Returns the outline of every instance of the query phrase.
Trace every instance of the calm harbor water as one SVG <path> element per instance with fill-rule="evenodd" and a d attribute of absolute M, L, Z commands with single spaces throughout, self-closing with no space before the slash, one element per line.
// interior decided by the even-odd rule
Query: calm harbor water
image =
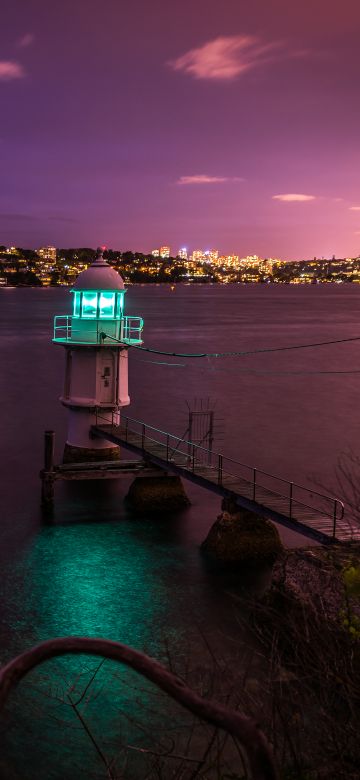
<path fill-rule="evenodd" d="M 196 656 L 196 644 L 190 645 L 195 625 L 224 653 L 231 643 L 232 607 L 226 593 L 207 571 L 198 548 L 220 509 L 218 498 L 192 486 L 186 486 L 193 505 L 182 515 L 165 522 L 131 517 L 122 503 L 127 486 L 119 482 L 57 485 L 54 524 L 43 526 L 39 506 L 39 471 L 42 466 L 43 430 L 53 427 L 57 438 L 57 456 L 60 460 L 66 432 L 66 413 L 58 401 L 63 381 L 64 357 L 62 348 L 51 344 L 53 315 L 70 312 L 70 294 L 64 289 L 0 289 L 1 353 L 1 504 L 0 661 L 44 638 L 71 634 L 114 638 L 161 657 L 165 637 L 179 653 L 188 643 Z M 358 414 L 360 373 L 335 373 L 360 369 L 360 342 L 314 349 L 219 360 L 178 359 L 175 366 L 153 354 L 130 352 L 130 415 L 180 435 L 186 430 L 186 402 L 202 396 L 214 399 L 222 433 L 215 446 L 233 458 L 311 486 L 317 479 L 337 494 L 335 467 L 340 453 L 350 447 L 359 453 L 360 421 Z M 360 336 L 360 289 L 357 285 L 293 287 L 259 286 L 157 286 L 129 287 L 126 313 L 144 316 L 146 346 L 180 352 L 243 350 Z M 69 740 L 59 737 L 55 693 L 79 670 L 74 661 L 65 660 L 23 683 L 9 707 L 5 739 L 4 765 L 0 763 L 0 777 L 44 780 L 87 776 L 95 757 L 89 741 L 75 743 L 71 712 L 61 716 L 68 724 Z M 104 690 L 99 719 L 112 712 L 114 733 L 119 726 L 114 705 L 121 695 L 122 707 L 133 706 L 120 681 Z M 282 536 L 288 544 L 304 544 L 301 538 L 287 532 Z M 36 714 L 31 720 L 21 708 L 22 696 Z M 103 721 L 103 729 L 109 734 L 109 723 Z M 52 745 L 50 762 L 48 740 Z"/>

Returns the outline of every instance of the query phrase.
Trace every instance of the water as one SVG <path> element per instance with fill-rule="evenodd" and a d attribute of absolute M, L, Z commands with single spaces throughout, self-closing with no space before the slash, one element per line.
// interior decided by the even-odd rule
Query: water
<path fill-rule="evenodd" d="M 204 651 L 194 637 L 198 628 L 221 653 L 232 652 L 232 604 L 225 590 L 210 576 L 199 553 L 199 545 L 220 510 L 218 497 L 187 484 L 192 508 L 170 521 L 132 518 L 121 503 L 127 486 L 121 482 L 57 484 L 54 525 L 43 526 L 39 506 L 39 471 L 42 466 L 43 431 L 48 427 L 56 430 L 58 460 L 61 456 L 66 430 L 66 413 L 58 401 L 62 386 L 64 363 L 63 348 L 51 344 L 53 314 L 69 313 L 70 297 L 68 289 L 0 290 L 1 349 L 1 550 L 1 661 L 44 638 L 71 634 L 109 637 L 162 656 L 165 636 L 178 655 L 190 648 L 193 659 Z M 186 400 L 209 396 L 217 401 L 217 414 L 223 430 L 218 446 L 226 455 L 310 486 L 315 479 L 337 493 L 335 466 L 340 453 L 350 447 L 358 451 L 360 424 L 358 413 L 360 374 L 310 372 L 359 370 L 360 345 L 355 342 L 309 350 L 257 355 L 239 359 L 215 360 L 176 359 L 178 366 L 168 366 L 168 358 L 132 351 L 130 357 L 130 415 L 180 435 L 186 430 Z M 165 286 L 129 287 L 126 313 L 144 316 L 146 345 L 161 349 L 182 352 L 243 350 L 360 336 L 358 286 L 264 286 L 178 286 L 173 290 Z M 64 699 L 69 682 L 79 673 L 79 660 L 67 659 L 44 669 L 22 684 L 9 706 L 10 718 L 5 741 L 6 771 L 0 762 L 0 776 L 42 780 L 88 776 L 96 761 L 92 745 L 74 726 L 72 708 L 62 708 L 61 727 L 57 729 L 53 687 L 60 686 Z M 90 700 L 89 713 L 110 737 L 120 727 L 115 702 L 131 712 L 135 701 L 120 675 L 103 689 L 100 710 Z M 288 544 L 303 544 L 305 540 L 287 531 L 281 533 Z M 81 670 L 94 669 L 94 662 L 82 660 Z M 28 711 L 37 713 L 30 725 Z M 149 699 L 145 685 L 142 704 Z M 95 764 L 100 778 L 101 765 Z"/>

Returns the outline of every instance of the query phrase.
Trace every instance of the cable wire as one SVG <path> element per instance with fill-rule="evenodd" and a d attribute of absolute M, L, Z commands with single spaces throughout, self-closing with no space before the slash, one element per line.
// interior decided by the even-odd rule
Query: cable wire
<path fill-rule="evenodd" d="M 213 366 L 209 366 L 208 369 L 201 368 L 201 372 L 209 371 L 213 373 L 249 374 L 262 375 L 274 375 L 279 376 L 284 375 L 297 375 L 301 376 L 306 375 L 317 375 L 360 374 L 360 369 L 338 370 L 282 370 L 261 370 L 249 368 L 240 368 L 230 369 L 216 368 Z M 135 362 L 145 364 L 178 368 L 198 368 L 186 363 L 179 363 L 149 360 L 135 359 Z"/>
<path fill-rule="evenodd" d="M 242 351 L 236 351 L 212 353 L 182 353 L 165 351 L 133 344 L 128 344 L 127 347 L 135 349 L 145 352 L 155 354 L 172 357 L 187 358 L 215 358 L 240 357 L 250 355 L 286 351 L 318 347 L 328 345 L 352 342 L 360 340 L 360 336 L 341 339 L 304 344 L 292 345 L 281 347 L 273 347 Z M 118 339 L 105 333 L 101 333 L 101 338 L 108 338 L 121 344 L 121 339 Z"/>

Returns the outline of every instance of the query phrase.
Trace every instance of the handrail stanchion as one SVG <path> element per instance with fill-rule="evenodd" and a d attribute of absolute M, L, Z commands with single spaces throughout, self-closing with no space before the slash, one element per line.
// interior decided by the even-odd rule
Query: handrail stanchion
<path fill-rule="evenodd" d="M 293 493 L 293 482 L 290 482 L 289 503 L 289 519 L 292 519 L 292 511 Z"/>
<path fill-rule="evenodd" d="M 333 523 L 333 537 L 335 540 L 336 536 L 336 522 L 337 516 L 337 502 L 338 501 L 334 500 L 334 504 Z"/>
<path fill-rule="evenodd" d="M 218 456 L 218 483 L 221 487 L 222 485 L 222 479 L 223 461 L 223 457 L 220 453 Z"/>
<path fill-rule="evenodd" d="M 196 445 L 192 444 L 192 470 L 194 473 L 195 469 L 195 446 Z"/>
<path fill-rule="evenodd" d="M 255 501 L 256 495 L 256 468 L 254 468 L 253 471 L 253 501 Z"/>
<path fill-rule="evenodd" d="M 145 438 L 145 424 L 142 424 L 142 431 L 141 438 L 142 446 L 142 450 L 144 450 Z"/>
<path fill-rule="evenodd" d="M 166 461 L 169 462 L 169 434 L 167 434 L 166 443 Z"/>

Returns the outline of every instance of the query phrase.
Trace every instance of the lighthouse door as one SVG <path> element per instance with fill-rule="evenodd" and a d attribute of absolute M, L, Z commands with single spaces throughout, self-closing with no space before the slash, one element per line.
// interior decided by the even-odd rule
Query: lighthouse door
<path fill-rule="evenodd" d="M 100 354 L 98 382 L 99 392 L 99 400 L 101 404 L 112 403 L 114 402 L 114 365 L 113 354 Z"/>

